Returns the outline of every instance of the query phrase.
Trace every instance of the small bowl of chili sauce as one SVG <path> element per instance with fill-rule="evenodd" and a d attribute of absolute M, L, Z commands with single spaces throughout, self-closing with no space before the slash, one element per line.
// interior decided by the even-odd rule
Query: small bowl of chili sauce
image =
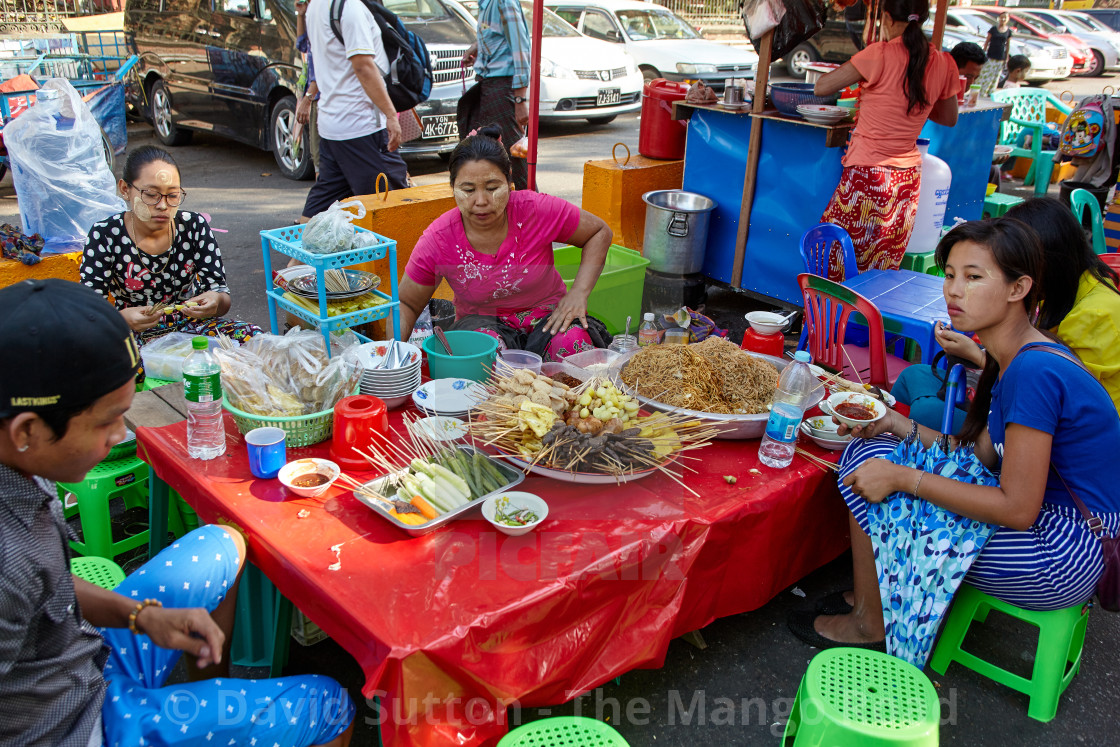
<path fill-rule="evenodd" d="M 317 497 L 323 494 L 338 478 L 341 471 L 338 465 L 331 461 L 317 458 L 304 458 L 287 463 L 280 471 L 277 476 L 280 481 L 288 490 L 301 497 Z"/>
<path fill-rule="evenodd" d="M 882 418 L 886 413 L 886 406 L 881 402 L 872 396 L 849 392 L 840 392 L 832 395 L 823 403 L 821 409 L 831 415 L 838 421 L 850 427 L 864 427 Z"/>

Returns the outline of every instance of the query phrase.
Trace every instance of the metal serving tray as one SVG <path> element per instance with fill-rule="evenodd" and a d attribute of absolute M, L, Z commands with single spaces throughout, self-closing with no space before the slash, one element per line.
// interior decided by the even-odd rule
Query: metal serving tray
<path fill-rule="evenodd" d="M 622 383 L 620 374 L 631 357 L 639 351 L 631 351 L 621 356 L 611 364 L 611 372 L 617 377 L 619 389 L 632 396 L 648 408 L 669 413 L 674 413 L 698 420 L 719 429 L 719 434 L 713 438 L 725 440 L 741 440 L 761 438 L 765 431 L 769 413 L 751 414 L 718 414 L 679 408 L 641 396 Z M 791 362 L 787 359 L 745 351 L 749 355 L 773 365 L 780 375 L 786 366 Z M 808 399 L 805 407 L 806 411 L 819 403 L 824 398 L 825 388 L 822 384 Z"/>
<path fill-rule="evenodd" d="M 526 478 L 522 472 L 490 456 L 471 445 L 460 444 L 453 447 L 467 453 L 473 459 L 474 454 L 480 454 L 494 465 L 501 474 L 507 477 L 508 482 L 500 489 L 473 499 L 465 505 L 444 513 L 422 525 L 412 525 L 401 522 L 390 514 L 378 501 L 363 496 L 355 491 L 354 496 L 385 520 L 402 531 L 413 536 L 420 536 L 438 529 L 447 524 L 480 507 L 486 498 L 507 491 L 521 483 Z M 386 474 L 364 484 L 384 495 L 382 488 L 396 476 L 402 474 L 404 470 Z"/>

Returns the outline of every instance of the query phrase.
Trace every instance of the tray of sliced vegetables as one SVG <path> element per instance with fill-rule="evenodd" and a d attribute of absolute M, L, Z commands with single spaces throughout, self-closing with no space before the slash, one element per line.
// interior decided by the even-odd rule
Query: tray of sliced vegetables
<path fill-rule="evenodd" d="M 344 475 L 342 482 L 353 489 L 355 497 L 387 521 L 408 534 L 418 536 L 431 532 L 480 507 L 487 497 L 506 491 L 524 481 L 524 474 L 466 444 L 446 445 L 435 448 L 421 437 L 409 433 L 411 438 L 402 439 L 395 444 L 386 441 L 367 455 L 371 464 L 385 470 L 379 478 L 363 483 Z"/>

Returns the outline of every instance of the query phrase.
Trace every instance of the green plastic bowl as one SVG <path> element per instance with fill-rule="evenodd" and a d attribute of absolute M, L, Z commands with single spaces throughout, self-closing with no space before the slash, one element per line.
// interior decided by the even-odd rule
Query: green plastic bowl
<path fill-rule="evenodd" d="M 482 382 L 488 379 L 496 361 L 498 340 L 482 332 L 461 330 L 445 332 L 449 343 L 455 352 L 454 356 L 447 355 L 442 344 L 434 335 L 424 339 L 422 347 L 428 358 L 429 375 L 431 379 L 460 378 Z"/>

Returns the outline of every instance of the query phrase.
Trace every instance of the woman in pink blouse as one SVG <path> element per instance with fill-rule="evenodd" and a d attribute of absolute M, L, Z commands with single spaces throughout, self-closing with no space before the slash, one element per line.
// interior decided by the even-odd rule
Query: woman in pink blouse
<path fill-rule="evenodd" d="M 532 191 L 513 191 L 510 160 L 496 127 L 487 127 L 463 140 L 451 155 L 449 169 L 457 208 L 440 216 L 425 230 L 409 259 L 400 287 L 402 339 L 407 339 L 416 320 L 442 280 L 446 280 L 454 292 L 457 320 L 454 329 L 477 329 L 498 338 L 500 349 L 542 347 L 545 360 L 558 360 L 573 353 L 594 348 L 596 320 L 587 318 L 587 300 L 602 270 L 614 234 L 601 219 L 561 199 Z M 569 291 L 554 265 L 552 242 L 562 242 L 583 248 L 580 268 Z"/>

